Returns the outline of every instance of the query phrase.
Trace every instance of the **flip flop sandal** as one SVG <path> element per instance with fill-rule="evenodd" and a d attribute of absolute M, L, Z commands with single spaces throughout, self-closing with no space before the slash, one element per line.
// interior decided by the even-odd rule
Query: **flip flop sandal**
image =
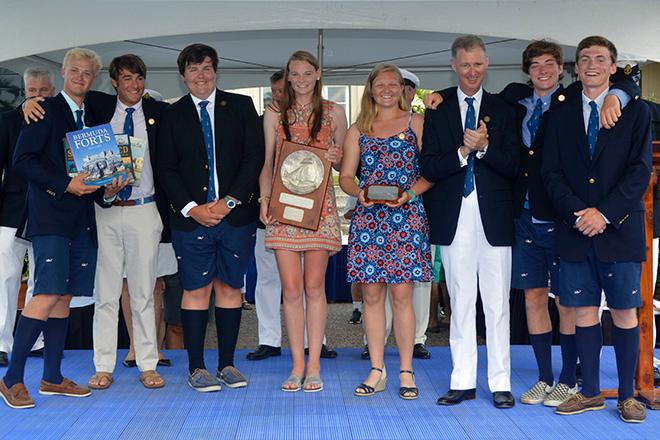
<path fill-rule="evenodd" d="M 299 376 L 292 374 L 282 383 L 281 387 L 282 391 L 287 392 L 296 392 L 301 390 L 303 378 Z"/>
<path fill-rule="evenodd" d="M 303 391 L 308 393 L 319 392 L 323 390 L 324 386 L 323 382 L 319 376 L 307 376 L 304 381 L 303 386 Z M 315 385 L 315 388 L 306 388 L 310 385 Z"/>
<path fill-rule="evenodd" d="M 154 370 L 148 370 L 140 373 L 139 379 L 145 388 L 150 389 L 155 389 L 164 387 L 165 383 L 161 376 Z"/>
<path fill-rule="evenodd" d="M 101 390 L 108 389 L 112 385 L 113 381 L 112 374 L 105 372 L 97 372 L 92 376 L 88 382 L 89 388 L 97 390 Z"/>

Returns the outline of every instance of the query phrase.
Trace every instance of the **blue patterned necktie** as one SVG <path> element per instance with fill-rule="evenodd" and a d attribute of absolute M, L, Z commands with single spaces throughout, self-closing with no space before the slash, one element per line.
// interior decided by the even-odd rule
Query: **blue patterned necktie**
<path fill-rule="evenodd" d="M 75 110 L 76 116 L 76 128 L 77 130 L 81 130 L 84 128 L 84 124 L 82 118 L 84 111 L 80 109 L 79 110 Z"/>
<path fill-rule="evenodd" d="M 467 168 L 464 183 L 463 197 L 466 198 L 474 191 L 474 161 L 476 154 L 475 152 L 471 152 L 468 157 Z M 468 106 L 465 120 L 465 130 L 469 129 L 476 130 L 476 112 L 473 103 L 476 98 L 470 97 L 466 97 L 465 100 Z"/>
<path fill-rule="evenodd" d="M 597 104 L 593 101 L 590 101 L 589 103 L 591 110 L 588 123 L 587 134 L 588 141 L 589 147 L 589 152 L 590 158 L 593 158 L 596 146 L 598 136 L 599 128 L 599 117 Z"/>
<path fill-rule="evenodd" d="M 128 107 L 130 108 L 126 108 L 126 114 L 124 124 L 124 130 L 123 128 L 124 133 L 130 136 L 134 136 L 134 126 L 133 122 L 132 115 L 135 110 L 136 109 Z M 129 200 L 132 193 L 132 185 L 128 185 L 118 192 L 118 196 L 123 200 Z"/>
<path fill-rule="evenodd" d="M 214 177 L 215 164 L 214 161 L 214 147 L 213 132 L 209 114 L 206 108 L 209 103 L 208 101 L 202 101 L 198 104 L 200 108 L 200 118 L 203 132 L 205 147 L 206 148 L 209 173 L 209 177 L 207 203 L 216 199 L 216 193 Z"/>
<path fill-rule="evenodd" d="M 530 135 L 530 144 L 530 149 L 535 139 L 535 137 L 541 122 L 541 117 L 543 113 L 542 110 L 542 101 L 539 97 L 536 102 L 533 112 L 530 119 L 528 120 L 527 125 Z"/>

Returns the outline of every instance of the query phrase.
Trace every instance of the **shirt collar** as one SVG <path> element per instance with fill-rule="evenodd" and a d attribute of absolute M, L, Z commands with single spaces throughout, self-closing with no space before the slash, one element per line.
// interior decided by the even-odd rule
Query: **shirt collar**
<path fill-rule="evenodd" d="M 483 89 L 481 86 L 479 89 L 474 95 L 470 96 L 466 95 L 458 86 L 457 91 L 457 93 L 459 101 L 460 102 L 465 102 L 465 98 L 467 97 L 471 97 L 475 98 L 475 104 L 480 104 L 482 97 L 483 93 Z"/>
<path fill-rule="evenodd" d="M 135 104 L 130 106 L 126 105 L 117 97 L 117 108 L 125 112 L 126 108 L 133 108 L 137 113 L 142 107 L 142 98 Z"/>
<path fill-rule="evenodd" d="M 533 102 L 534 104 L 539 99 L 541 99 L 544 108 L 550 105 L 552 98 L 554 94 L 559 88 L 559 84 L 557 84 L 553 90 L 542 97 L 538 95 L 536 91 L 534 91 L 532 96 Z"/>
<path fill-rule="evenodd" d="M 217 89 L 214 89 L 210 96 L 208 98 L 204 99 L 200 99 L 195 96 L 191 94 L 190 95 L 196 108 L 198 108 L 200 102 L 203 101 L 208 101 L 209 105 L 213 106 L 215 102 Z"/>
<path fill-rule="evenodd" d="M 75 113 L 78 110 L 85 110 L 85 106 L 84 101 L 82 107 L 78 107 L 77 103 L 63 90 L 62 89 L 61 93 L 71 110 L 75 117 Z"/>
<path fill-rule="evenodd" d="M 589 103 L 592 101 L 596 102 L 597 105 L 599 110 L 601 109 L 605 98 L 609 92 L 609 88 L 606 88 L 599 96 L 592 100 L 585 95 L 583 91 L 582 95 L 582 99 L 583 107 L 589 108 Z"/>

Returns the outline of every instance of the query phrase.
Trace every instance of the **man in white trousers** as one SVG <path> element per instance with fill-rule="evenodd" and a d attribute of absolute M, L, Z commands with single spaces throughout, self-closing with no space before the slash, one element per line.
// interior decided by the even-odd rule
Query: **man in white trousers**
<path fill-rule="evenodd" d="M 18 302 L 18 297 L 25 256 L 27 251 L 29 264 L 29 276 L 25 302 L 27 303 L 32 296 L 34 285 L 34 270 L 32 250 L 29 242 L 15 237 L 21 214 L 24 212 L 27 184 L 12 171 L 12 159 L 15 145 L 19 135 L 23 118 L 18 108 L 2 114 L 0 118 L 0 187 L 0 269 L 0 330 L 0 366 L 6 366 L 8 362 L 7 354 L 13 345 L 13 334 Z M 55 89 L 52 72 L 44 68 L 27 68 L 23 75 L 25 94 L 28 99 L 35 97 L 51 97 L 55 95 Z M 39 336 L 30 355 L 41 355 L 43 347 L 43 336 Z"/>
<path fill-rule="evenodd" d="M 481 293 L 487 333 L 488 383 L 495 408 L 511 408 L 515 404 L 510 385 L 510 357 L 509 294 L 511 278 L 511 248 L 514 238 L 514 217 L 512 183 L 517 171 L 518 151 L 513 111 L 505 102 L 483 90 L 482 85 L 488 65 L 484 42 L 478 36 L 468 35 L 456 39 L 452 45 L 452 68 L 457 75 L 459 87 L 447 90 L 445 104 L 435 110 L 426 110 L 423 143 L 420 163 L 422 176 L 436 185 L 423 196 L 431 230 L 431 244 L 439 244 L 446 272 L 451 304 L 450 339 L 453 367 L 450 390 L 436 401 L 440 405 L 453 405 L 475 398 L 477 376 L 476 307 L 477 292 Z"/>

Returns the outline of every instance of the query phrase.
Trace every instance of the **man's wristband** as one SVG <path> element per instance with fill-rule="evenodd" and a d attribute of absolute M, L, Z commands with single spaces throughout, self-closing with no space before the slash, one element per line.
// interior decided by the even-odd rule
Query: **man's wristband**
<path fill-rule="evenodd" d="M 116 194 L 108 198 L 104 195 L 103 198 L 103 202 L 107 204 L 110 204 L 114 202 L 117 196 Z"/>

